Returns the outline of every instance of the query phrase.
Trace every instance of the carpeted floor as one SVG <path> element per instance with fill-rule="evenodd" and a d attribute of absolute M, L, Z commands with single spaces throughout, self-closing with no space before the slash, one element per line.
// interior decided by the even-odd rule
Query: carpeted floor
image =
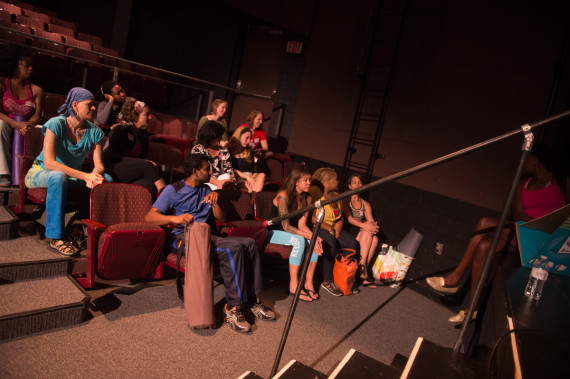
<path fill-rule="evenodd" d="M 249 369 L 262 377 L 268 377 L 273 365 L 292 299 L 285 293 L 286 285 L 282 280 L 268 283 L 263 299 L 280 316 L 276 322 L 257 322 L 251 335 L 239 335 L 222 322 L 223 286 L 216 286 L 215 293 L 216 307 L 221 328 L 213 330 L 194 332 L 187 327 L 182 306 L 172 281 L 143 284 L 125 285 L 108 290 L 91 292 L 93 318 L 77 326 L 44 333 L 0 343 L 0 365 L 3 378 L 18 377 L 91 377 L 152 378 L 156 377 L 189 378 L 236 378 Z M 321 300 L 311 303 L 299 302 L 279 368 L 294 358 L 328 375 L 352 347 L 388 365 L 397 353 L 409 356 L 416 340 L 420 336 L 447 347 L 453 347 L 459 331 L 446 321 L 451 311 L 409 289 L 396 289 L 382 287 L 377 289 L 363 288 L 360 294 L 338 298 L 333 297 L 321 291 Z"/>

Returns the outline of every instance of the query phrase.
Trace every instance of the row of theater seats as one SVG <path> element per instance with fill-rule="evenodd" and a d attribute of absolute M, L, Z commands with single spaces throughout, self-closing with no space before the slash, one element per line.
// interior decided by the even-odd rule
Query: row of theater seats
<path fill-rule="evenodd" d="M 76 32 L 74 23 L 68 23 L 64 26 L 48 21 L 55 20 L 59 23 L 66 23 L 66 21 L 52 18 L 48 15 L 24 9 L 11 4 L 0 2 L 0 28 L 0 45 L 5 45 L 10 42 L 29 46 L 37 51 L 34 60 L 34 81 L 47 92 L 65 93 L 74 86 L 82 86 L 97 94 L 102 83 L 113 78 L 115 66 L 119 68 L 117 81 L 121 83 L 126 92 L 130 96 L 143 98 L 157 111 L 165 108 L 167 96 L 166 85 L 160 78 L 160 73 L 155 70 L 139 66 L 133 66 L 129 63 L 118 59 L 119 55 L 117 51 L 103 46 L 101 38 L 84 33 Z"/>
<path fill-rule="evenodd" d="M 149 191 L 143 187 L 119 183 L 106 183 L 94 188 L 90 195 L 90 212 L 89 219 L 82 220 L 88 231 L 87 250 L 87 265 L 86 272 L 74 272 L 74 276 L 84 288 L 94 288 L 96 276 L 106 280 L 164 278 L 164 264 L 176 269 L 185 270 L 185 257 L 181 257 L 180 263 L 175 253 L 170 253 L 165 243 L 165 231 L 144 221 L 145 216 L 152 204 Z M 291 251 L 291 246 L 264 243 L 268 231 L 264 223 L 270 216 L 271 204 L 276 192 L 260 192 L 251 196 L 245 192 L 232 190 L 222 190 L 219 198 L 226 210 L 226 221 L 217 223 L 218 231 L 229 236 L 242 236 L 254 238 L 261 252 L 277 259 L 288 259 Z"/>

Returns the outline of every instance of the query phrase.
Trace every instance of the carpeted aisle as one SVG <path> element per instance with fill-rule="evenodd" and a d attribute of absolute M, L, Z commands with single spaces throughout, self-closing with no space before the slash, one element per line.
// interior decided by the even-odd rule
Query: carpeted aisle
<path fill-rule="evenodd" d="M 159 377 L 186 378 L 236 378 L 248 369 L 264 377 L 269 376 L 281 337 L 292 298 L 286 295 L 283 283 L 272 282 L 268 286 L 263 300 L 281 316 L 275 323 L 258 321 L 252 335 L 243 335 L 233 332 L 225 323 L 217 330 L 191 332 L 187 327 L 181 302 L 177 298 L 174 285 L 158 286 L 149 285 L 119 290 L 94 300 L 96 317 L 78 326 L 0 343 L 0 365 L 3 378 L 16 377 L 93 377 L 150 378 Z M 459 331 L 446 321 L 452 312 L 409 289 L 396 289 L 382 287 L 377 289 L 363 288 L 361 294 L 336 299 L 321 290 L 321 300 L 311 303 L 299 302 L 287 343 L 280 364 L 280 368 L 293 358 L 329 375 L 351 347 L 388 365 L 397 353 L 409 356 L 417 337 L 421 336 L 444 346 L 453 347 Z M 218 313 L 223 303 L 223 286 L 215 288 Z"/>

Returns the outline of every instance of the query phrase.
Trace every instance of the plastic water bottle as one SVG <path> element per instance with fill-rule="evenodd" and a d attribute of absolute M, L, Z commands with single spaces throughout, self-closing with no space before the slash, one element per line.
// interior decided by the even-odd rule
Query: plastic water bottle
<path fill-rule="evenodd" d="M 544 284 L 548 277 L 548 261 L 545 256 L 541 256 L 541 259 L 536 260 L 533 264 L 533 266 L 529 280 L 524 291 L 525 295 L 531 299 L 535 300 L 539 300 L 541 296 Z"/>

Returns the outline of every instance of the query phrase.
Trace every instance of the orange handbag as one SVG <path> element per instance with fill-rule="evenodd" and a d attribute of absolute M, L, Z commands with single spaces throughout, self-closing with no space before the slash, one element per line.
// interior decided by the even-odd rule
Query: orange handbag
<path fill-rule="evenodd" d="M 358 268 L 357 255 L 355 250 L 349 249 L 342 249 L 337 255 L 333 270 L 333 275 L 335 283 L 343 293 L 345 295 L 349 295 L 353 293 L 352 290 L 355 280 Z"/>

